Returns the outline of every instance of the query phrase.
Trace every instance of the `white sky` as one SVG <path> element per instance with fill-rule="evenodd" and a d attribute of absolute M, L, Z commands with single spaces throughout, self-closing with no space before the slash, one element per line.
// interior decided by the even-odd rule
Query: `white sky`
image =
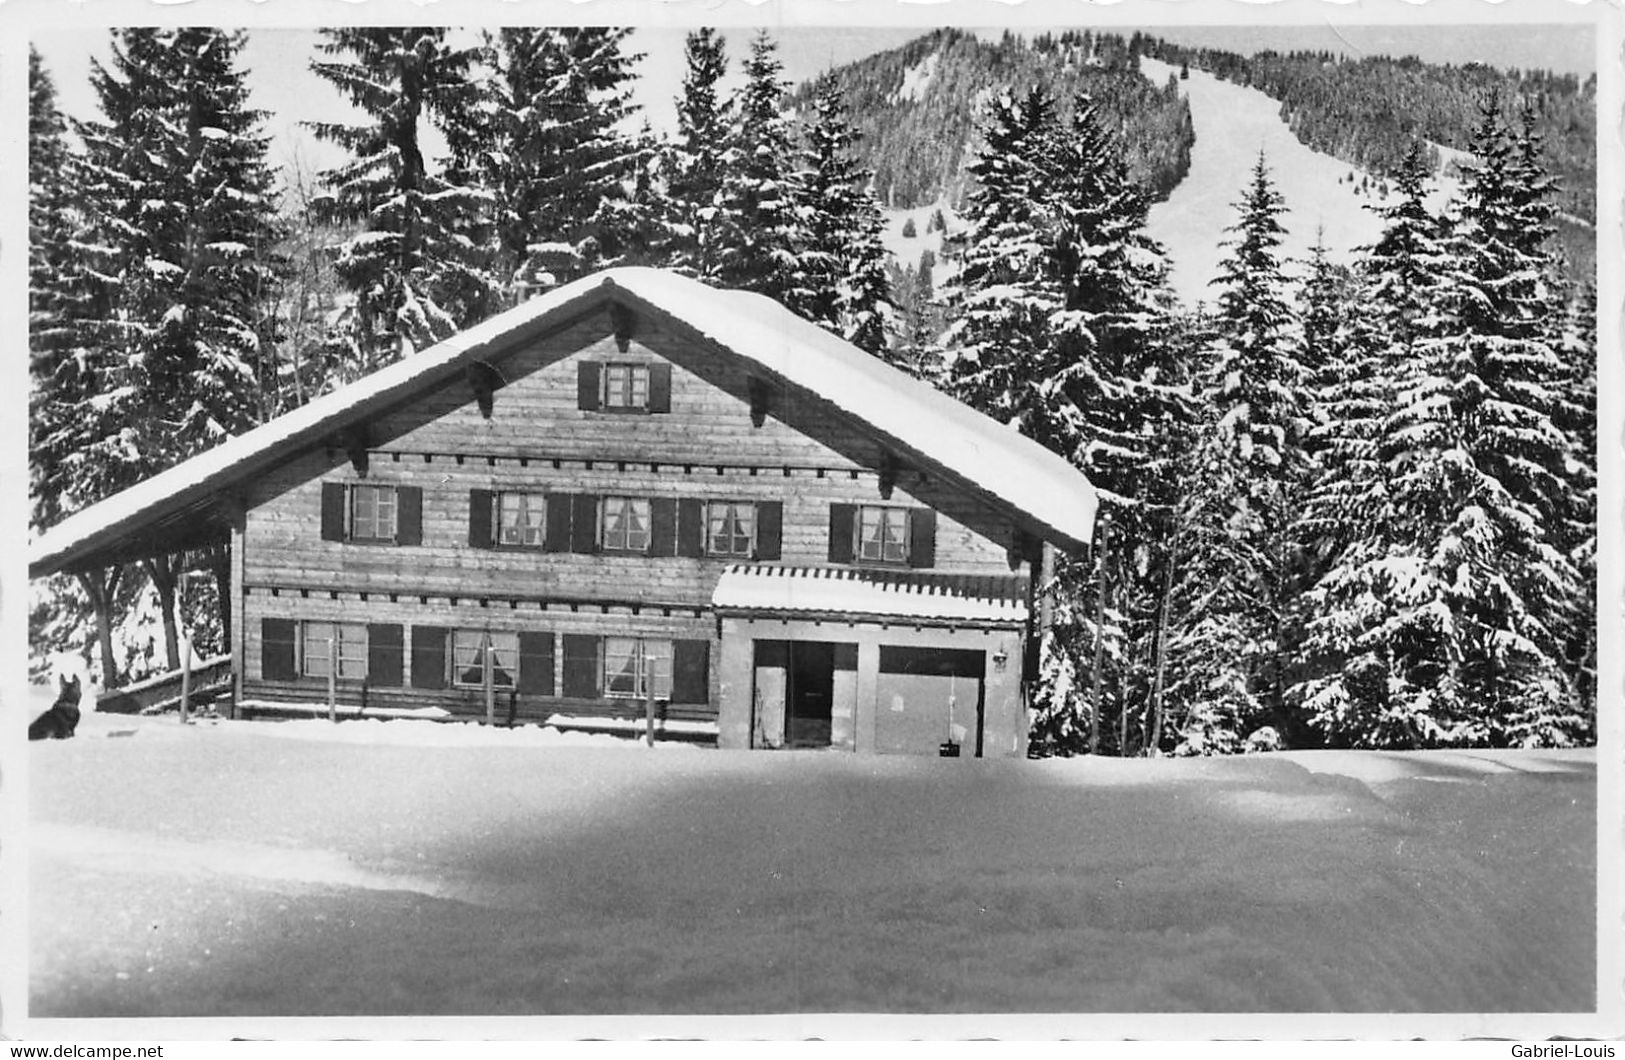
<path fill-rule="evenodd" d="M 1445 27 L 1332 25 L 1323 24 L 1291 27 L 1153 27 L 1147 31 L 1186 44 L 1206 44 L 1246 53 L 1264 49 L 1323 48 L 1347 54 L 1415 54 L 1431 61 L 1461 63 L 1475 60 L 1498 66 L 1542 67 L 1584 75 L 1595 70 L 1594 31 L 1590 25 L 1523 25 L 1487 24 Z M 266 130 L 273 138 L 272 162 L 285 167 L 299 160 L 314 170 L 341 160 L 333 147 L 317 143 L 299 123 L 355 115 L 334 89 L 308 70 L 320 36 L 312 29 L 252 29 L 242 57 L 255 106 L 269 113 Z M 797 84 L 823 71 L 902 44 L 926 32 L 922 27 L 830 27 L 800 26 L 773 29 L 787 78 Z M 683 72 L 682 49 L 686 26 L 639 27 L 631 38 L 631 50 L 646 54 L 639 66 L 634 98 L 657 131 L 675 126 L 675 102 Z M 63 110 L 78 118 L 96 118 L 96 103 L 88 82 L 92 56 L 105 61 L 109 49 L 106 29 L 37 31 L 32 38 L 55 82 Z M 731 74 L 736 77 L 754 28 L 725 28 Z M 1101 26 L 1101 31 L 1128 33 L 1132 28 Z"/>

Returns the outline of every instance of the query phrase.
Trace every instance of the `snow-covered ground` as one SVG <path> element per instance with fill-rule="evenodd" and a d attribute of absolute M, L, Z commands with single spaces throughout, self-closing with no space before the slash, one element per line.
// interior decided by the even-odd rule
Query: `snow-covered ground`
<path fill-rule="evenodd" d="M 32 1017 L 849 1012 L 1398 1011 L 1577 1011 L 1594 1007 L 1595 752 L 1282 753 L 1221 760 L 989 761 L 701 750 L 657 754 L 627 742 L 524 739 L 487 732 L 483 744 L 418 738 L 447 731 L 429 721 L 178 724 L 175 719 L 91 714 L 74 741 L 31 744 Z"/>
<path fill-rule="evenodd" d="M 1356 248 L 1374 243 L 1381 231 L 1381 221 L 1366 205 L 1382 201 L 1374 193 L 1362 196 L 1348 179 L 1351 172 L 1363 175 L 1357 168 L 1300 144 L 1280 115 L 1280 104 L 1263 93 L 1194 69 L 1180 85 L 1189 100 L 1195 135 L 1189 172 L 1167 200 L 1151 207 L 1147 229 L 1169 252 L 1173 290 L 1188 304 L 1214 300 L 1210 284 L 1226 251 L 1220 244 L 1237 215 L 1233 204 L 1240 200 L 1262 149 L 1273 181 L 1285 202 L 1283 253 L 1298 262 L 1307 258 L 1321 228 L 1333 261 L 1349 262 Z M 1141 72 L 1155 84 L 1164 84 L 1178 69 L 1151 58 L 1141 57 Z M 1451 178 L 1436 181 L 1428 206 L 1437 212 L 1457 185 Z"/>

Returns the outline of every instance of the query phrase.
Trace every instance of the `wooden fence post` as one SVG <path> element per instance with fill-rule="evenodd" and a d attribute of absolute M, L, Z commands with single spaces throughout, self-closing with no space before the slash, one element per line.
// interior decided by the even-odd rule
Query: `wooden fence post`
<path fill-rule="evenodd" d="M 482 643 L 482 656 L 483 660 L 482 671 L 482 678 L 486 712 L 485 723 L 488 727 L 494 727 L 494 672 L 492 656 L 493 650 L 493 642 L 488 633 L 483 636 Z"/>
<path fill-rule="evenodd" d="M 190 635 L 184 635 L 184 644 L 182 662 L 180 710 L 180 720 L 183 725 L 189 723 L 192 663 L 193 659 L 192 639 Z"/>
<path fill-rule="evenodd" d="M 338 665 L 338 641 L 336 637 L 330 637 L 328 641 L 329 655 L 329 670 L 327 688 L 329 720 L 336 724 L 338 720 L 336 709 L 336 689 Z"/>

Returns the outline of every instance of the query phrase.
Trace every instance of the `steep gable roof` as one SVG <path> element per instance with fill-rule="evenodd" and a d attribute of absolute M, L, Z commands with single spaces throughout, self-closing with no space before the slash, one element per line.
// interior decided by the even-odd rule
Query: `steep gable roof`
<path fill-rule="evenodd" d="M 225 533 L 230 515 L 217 510 L 220 497 L 254 476 L 427 389 L 453 380 L 470 364 L 496 355 L 611 301 L 660 316 L 753 363 L 756 370 L 838 408 L 914 462 L 956 481 L 1042 536 L 1070 549 L 1089 542 L 1098 499 L 1084 475 L 1057 455 L 837 337 L 760 294 L 716 289 L 670 272 L 648 268 L 620 268 L 598 273 L 554 290 L 241 435 L 63 520 L 31 544 L 28 566 L 33 577 L 103 562 L 122 562 L 153 551 L 196 545 Z"/>

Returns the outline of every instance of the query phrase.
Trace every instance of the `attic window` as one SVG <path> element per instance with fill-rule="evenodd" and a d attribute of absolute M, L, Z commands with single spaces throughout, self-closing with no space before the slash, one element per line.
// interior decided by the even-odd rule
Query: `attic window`
<path fill-rule="evenodd" d="M 603 386 L 602 405 L 607 409 L 647 410 L 649 403 L 649 367 L 645 365 L 611 363 L 605 366 L 603 373 Z"/>
<path fill-rule="evenodd" d="M 578 407 L 585 411 L 602 411 L 622 413 L 665 413 L 670 411 L 671 397 L 671 369 L 670 364 L 614 361 L 609 362 L 583 361 L 579 363 L 578 394 Z"/>

